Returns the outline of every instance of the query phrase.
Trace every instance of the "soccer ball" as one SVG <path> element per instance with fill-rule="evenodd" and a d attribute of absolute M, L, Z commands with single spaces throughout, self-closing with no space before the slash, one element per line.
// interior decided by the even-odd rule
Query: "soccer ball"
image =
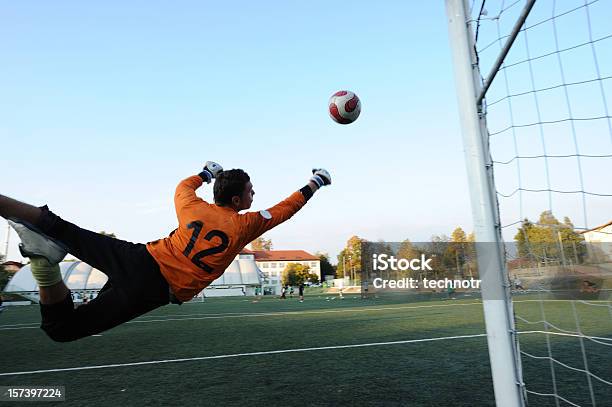
<path fill-rule="evenodd" d="M 329 104 L 329 113 L 333 120 L 341 124 L 349 124 L 355 121 L 359 117 L 361 109 L 361 102 L 357 95 L 350 91 L 342 90 L 335 93 L 330 97 Z"/>

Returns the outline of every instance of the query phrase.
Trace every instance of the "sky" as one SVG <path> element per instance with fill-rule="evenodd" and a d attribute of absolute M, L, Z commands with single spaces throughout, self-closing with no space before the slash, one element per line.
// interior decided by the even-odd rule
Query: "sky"
<path fill-rule="evenodd" d="M 121 239 L 142 243 L 164 237 L 177 226 L 172 197 L 178 181 L 198 173 L 206 160 L 218 161 L 225 169 L 244 168 L 251 177 L 256 193 L 252 210 L 267 209 L 307 183 L 312 168 L 324 167 L 332 174 L 333 184 L 318 192 L 298 214 L 264 236 L 273 240 L 274 248 L 328 252 L 333 260 L 352 234 L 371 240 L 425 241 L 435 234 L 450 234 L 457 225 L 470 232 L 473 228 L 444 2 L 372 1 L 335 2 L 213 1 L 108 1 L 95 3 L 72 1 L 41 2 L 25 1 L 5 3 L 0 12 L 0 147 L 3 151 L 0 193 L 36 205 L 46 204 L 60 216 L 90 230 L 114 232 Z M 326 111 L 329 96 L 342 88 L 356 92 L 362 103 L 361 117 L 346 127 L 333 122 Z M 609 200 L 593 212 L 592 225 L 607 222 Z M 534 203 L 529 211 L 508 210 L 509 220 L 521 215 L 537 216 L 544 208 Z M 8 260 L 20 260 L 14 233 L 9 240 Z M 198 192 L 205 200 L 212 200 L 212 187 L 204 185 Z"/>

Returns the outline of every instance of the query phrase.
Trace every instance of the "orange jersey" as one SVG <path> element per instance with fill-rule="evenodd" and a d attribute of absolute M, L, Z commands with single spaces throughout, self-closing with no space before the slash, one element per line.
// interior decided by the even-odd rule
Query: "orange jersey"
<path fill-rule="evenodd" d="M 175 296 L 182 301 L 189 300 L 221 275 L 246 245 L 267 231 L 288 219 L 304 206 L 307 201 L 299 191 L 295 192 L 286 199 L 265 211 L 240 214 L 230 208 L 208 203 L 196 195 L 195 190 L 201 186 L 203 182 L 199 176 L 192 176 L 180 182 L 175 193 L 175 207 L 179 224 L 178 228 L 167 237 L 147 244 L 147 249 L 157 262 L 163 275 L 169 284 Z"/>

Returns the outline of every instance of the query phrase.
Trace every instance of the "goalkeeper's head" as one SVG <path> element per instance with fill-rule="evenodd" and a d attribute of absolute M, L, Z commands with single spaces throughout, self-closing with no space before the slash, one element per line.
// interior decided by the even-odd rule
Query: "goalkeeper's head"
<path fill-rule="evenodd" d="M 217 175 L 213 189 L 215 203 L 220 206 L 230 207 L 237 211 L 245 210 L 250 208 L 253 201 L 254 191 L 250 178 L 246 172 L 241 169 L 231 169 L 233 170 L 223 171 Z"/>

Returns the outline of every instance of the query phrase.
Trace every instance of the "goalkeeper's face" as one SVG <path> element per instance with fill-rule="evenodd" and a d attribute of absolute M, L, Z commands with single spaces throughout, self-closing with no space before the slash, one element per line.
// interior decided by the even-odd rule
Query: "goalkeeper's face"
<path fill-rule="evenodd" d="M 234 197 L 234 199 L 239 198 L 238 202 L 235 202 L 240 210 L 245 210 L 250 208 L 252 204 L 255 192 L 252 184 L 249 180 L 245 185 L 243 192 L 240 197 Z"/>

